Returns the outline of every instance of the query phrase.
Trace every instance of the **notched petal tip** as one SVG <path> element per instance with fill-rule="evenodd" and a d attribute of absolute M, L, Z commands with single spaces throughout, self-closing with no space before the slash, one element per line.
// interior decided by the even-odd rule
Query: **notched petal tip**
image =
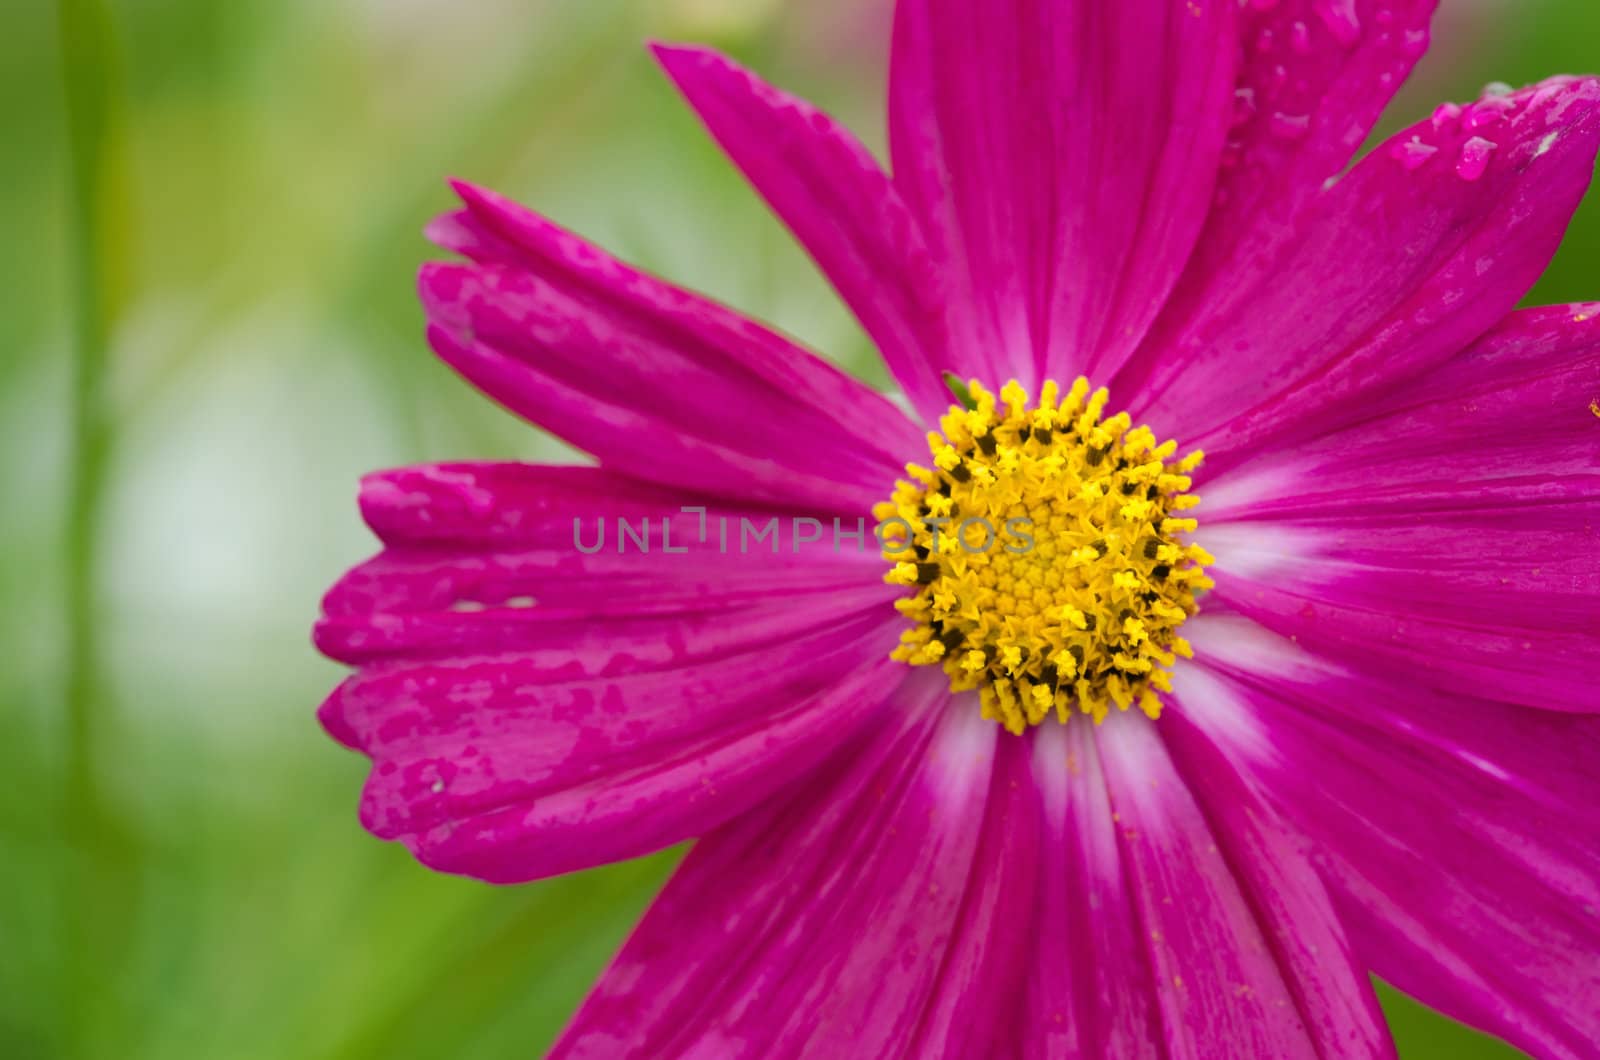
<path fill-rule="evenodd" d="M 712 114 L 716 108 L 730 105 L 725 97 L 730 93 L 753 92 L 759 97 L 765 95 L 789 99 L 765 84 L 750 70 L 715 49 L 700 45 L 679 45 L 656 42 L 651 44 L 651 51 L 658 64 L 680 94 L 717 135 L 717 122 Z"/>
<path fill-rule="evenodd" d="M 427 262 L 418 268 L 417 291 L 430 325 L 441 326 L 460 339 L 470 331 L 471 314 L 467 304 L 467 298 L 478 276 L 478 270 L 470 265 L 447 262 Z"/>
<path fill-rule="evenodd" d="M 445 180 L 447 185 L 462 202 L 470 206 L 483 201 L 497 198 L 493 192 L 464 178 L 456 177 L 450 177 Z"/>
<path fill-rule="evenodd" d="M 646 42 L 646 47 L 654 58 L 670 75 L 674 75 L 674 70 L 693 62 L 718 59 L 722 59 L 721 55 L 713 49 L 703 45 L 679 43 L 657 39 L 651 39 Z"/>
<path fill-rule="evenodd" d="M 457 253 L 465 254 L 477 241 L 470 225 L 470 214 L 465 210 L 457 209 L 436 216 L 423 227 L 423 235 L 429 242 L 442 249 Z"/>
<path fill-rule="evenodd" d="M 345 687 L 350 678 L 334 689 L 317 709 L 317 719 L 329 736 L 347 749 L 361 753 L 365 753 L 359 731 L 345 717 L 344 707 Z M 324 619 L 318 623 L 314 631 L 314 638 L 322 637 L 328 620 Z"/>
<path fill-rule="evenodd" d="M 451 177 L 445 183 L 462 203 L 464 208 L 452 209 L 438 215 L 424 225 L 423 234 L 427 240 L 442 249 L 471 258 L 476 258 L 489 249 L 486 234 L 476 212 L 492 205 L 489 200 L 492 194 L 464 179 Z"/>
<path fill-rule="evenodd" d="M 460 178 L 451 178 L 447 183 L 466 208 L 456 214 L 471 226 L 496 236 L 525 227 L 540 231 L 554 227 L 547 219 L 534 213 L 520 203 L 491 189 Z"/>

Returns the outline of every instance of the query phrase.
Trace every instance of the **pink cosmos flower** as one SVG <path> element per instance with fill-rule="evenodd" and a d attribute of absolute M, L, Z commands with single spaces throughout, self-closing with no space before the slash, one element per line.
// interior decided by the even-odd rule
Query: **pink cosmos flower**
<path fill-rule="evenodd" d="M 360 504 L 385 548 L 331 589 L 316 640 L 355 670 L 320 710 L 329 733 L 372 758 L 361 821 L 437 869 L 502 883 L 531 880 L 697 841 L 555 1048 L 558 1056 L 1392 1056 L 1368 970 L 1444 1012 L 1545 1057 L 1593 1056 L 1600 1037 L 1600 535 L 1600 306 L 1514 309 L 1549 260 L 1591 177 L 1600 129 L 1600 82 L 1565 78 L 1441 110 L 1344 169 L 1426 43 L 1432 0 L 1017 0 L 901 0 L 889 92 L 891 176 L 843 128 L 710 51 L 658 46 L 656 55 L 729 155 L 808 249 L 876 342 L 904 393 L 904 410 L 768 328 L 633 269 L 495 194 L 470 186 L 430 235 L 466 262 L 426 266 L 420 284 L 436 352 L 493 399 L 596 457 L 596 467 L 445 464 L 371 475 Z M 939 516 L 1025 520 L 1028 550 L 929 542 Z M 776 515 L 783 546 L 721 550 L 718 526 L 768 528 Z M 601 519 L 654 535 L 590 550 Z M 905 522 L 878 543 L 848 536 L 867 515 Z"/>

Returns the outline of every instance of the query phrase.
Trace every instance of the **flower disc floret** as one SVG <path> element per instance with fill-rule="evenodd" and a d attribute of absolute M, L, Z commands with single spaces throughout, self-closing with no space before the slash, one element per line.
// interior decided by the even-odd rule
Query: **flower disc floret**
<path fill-rule="evenodd" d="M 1159 715 L 1175 658 L 1192 654 L 1177 628 L 1197 610 L 1197 595 L 1213 585 L 1203 570 L 1213 559 L 1198 545 L 1184 541 L 1197 522 L 1182 513 L 1198 504 L 1190 475 L 1204 457 L 1199 450 L 1174 460 L 1177 448 L 1123 414 L 1102 417 L 1109 394 L 1080 377 L 1063 396 L 1055 381 L 1045 382 L 1036 405 L 1014 380 L 996 396 L 974 379 L 928 437 L 932 466 L 909 465 L 891 500 L 877 506 L 890 582 L 914 590 L 896 606 L 912 621 L 893 657 L 914 665 L 941 665 L 956 691 L 979 689 L 982 713 L 1018 734 L 1052 716 L 1063 722 L 1077 712 L 1101 722 L 1113 708 Z"/>

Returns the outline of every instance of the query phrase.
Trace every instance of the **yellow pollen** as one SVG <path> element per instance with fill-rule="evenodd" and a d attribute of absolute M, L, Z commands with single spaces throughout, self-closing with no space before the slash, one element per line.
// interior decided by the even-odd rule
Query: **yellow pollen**
<path fill-rule="evenodd" d="M 910 465 L 891 498 L 874 509 L 883 531 L 888 582 L 915 590 L 896 607 L 913 622 L 893 656 L 912 665 L 941 665 L 956 692 L 979 688 L 983 715 L 1019 734 L 1053 715 L 1063 723 L 1076 712 L 1100 721 L 1113 709 L 1159 715 L 1175 660 L 1193 653 L 1176 629 L 1197 610 L 1196 595 L 1213 584 L 1203 571 L 1213 558 L 1181 538 L 1196 529 L 1196 520 L 1174 514 L 1196 506 L 1190 475 L 1203 458 L 1199 451 L 1175 460 L 1177 446 L 1132 423 L 1126 412 L 1103 418 L 1108 393 L 1079 378 L 1064 395 L 1052 380 L 1044 384 L 1036 407 L 1014 380 L 996 397 L 975 380 L 967 384 L 972 407 L 953 406 L 928 437 L 934 468 Z"/>

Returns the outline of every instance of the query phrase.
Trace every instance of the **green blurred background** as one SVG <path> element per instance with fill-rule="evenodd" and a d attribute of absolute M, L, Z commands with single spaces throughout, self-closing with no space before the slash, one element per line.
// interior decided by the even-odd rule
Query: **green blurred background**
<path fill-rule="evenodd" d="M 533 1056 L 549 1042 L 671 866 L 670 855 L 511 890 L 433 875 L 359 830 L 354 811 L 365 764 L 321 735 L 311 712 L 340 675 L 307 642 L 321 590 L 372 547 L 353 510 L 356 477 L 371 468 L 446 458 L 549 457 L 560 450 L 471 393 L 426 352 L 412 288 L 424 221 L 450 204 L 442 179 L 459 175 L 501 188 L 635 261 L 775 322 L 875 381 L 882 377 L 869 346 L 804 258 L 715 151 L 639 46 L 648 37 L 711 41 L 831 109 L 879 146 L 888 9 L 874 0 L 530 0 L 62 0 L 9 0 L 0 16 L 0 130 L 7 164 L 0 194 L 0 497 L 0 641 L 0 1057 L 414 1058 Z M 1439 98 L 1471 99 L 1483 84 L 1600 68 L 1600 7 L 1591 0 L 1446 0 L 1435 50 L 1396 108 L 1396 117 L 1422 117 Z M 1405 1057 L 1498 1056 L 1508 1052 L 1399 998 L 1385 995 Z M 1592 195 L 1537 300 L 1595 298 L 1600 205 Z"/>

